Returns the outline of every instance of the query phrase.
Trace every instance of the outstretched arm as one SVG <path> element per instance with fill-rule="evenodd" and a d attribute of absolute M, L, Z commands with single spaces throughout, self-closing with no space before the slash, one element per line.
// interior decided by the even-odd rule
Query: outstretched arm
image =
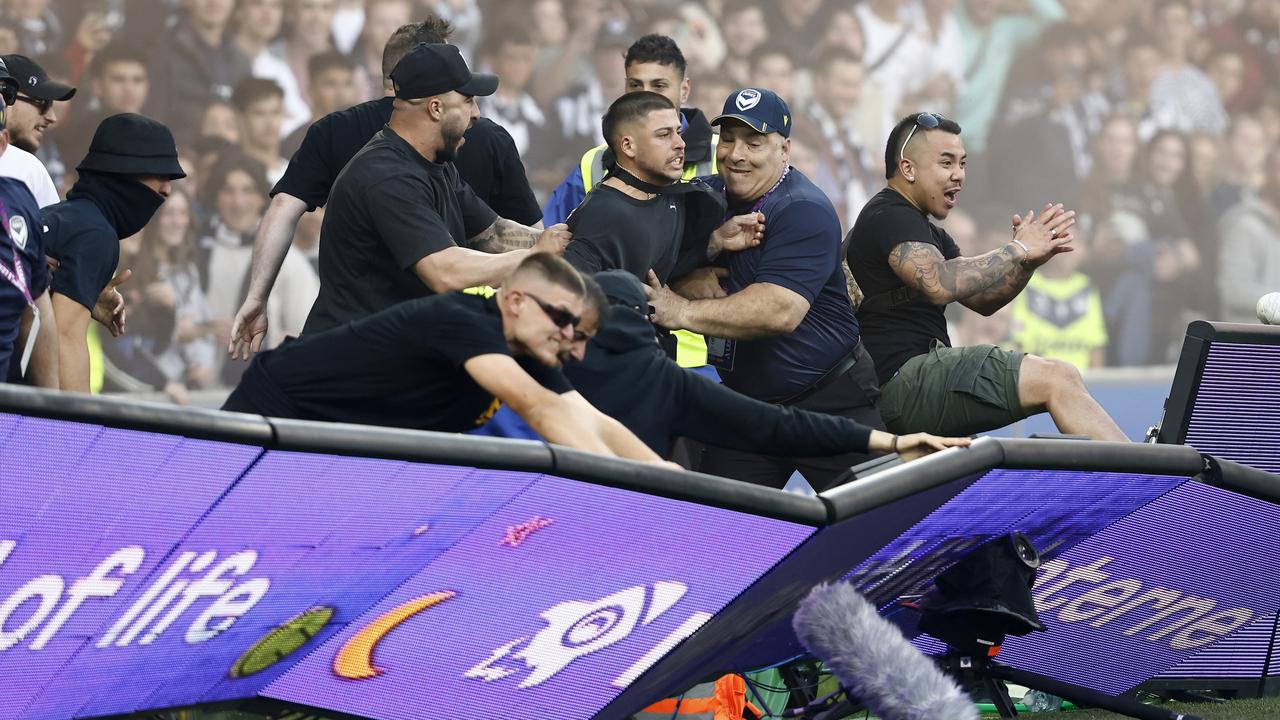
<path fill-rule="evenodd" d="M 672 429 L 673 433 L 687 436 L 710 445 L 779 456 L 804 457 L 837 455 L 854 452 L 882 454 L 896 451 L 908 460 L 951 446 L 968 446 L 968 438 L 941 438 L 921 433 L 899 436 L 870 428 L 848 418 L 763 402 L 739 393 L 696 373 L 680 369 L 686 401 L 679 414 L 680 426 Z"/>
<path fill-rule="evenodd" d="M 541 231 L 512 223 L 521 231 L 509 231 L 511 237 L 519 237 L 526 231 L 531 232 L 537 241 L 521 249 L 484 251 L 475 247 L 475 239 L 466 247 L 449 247 L 421 258 L 414 266 L 414 272 L 433 292 L 440 293 L 484 285 L 497 286 L 531 252 L 550 252 L 561 254 L 572 237 L 564 223 Z M 477 238 L 490 233 L 490 238 L 496 238 L 499 224 L 512 222 L 500 219 Z"/>
<path fill-rule="evenodd" d="M 465 247 L 484 253 L 501 253 L 513 250 L 530 249 L 537 244 L 543 231 L 535 227 L 527 226 L 505 218 L 498 218 L 493 224 L 468 240 Z"/>
<path fill-rule="evenodd" d="M 1038 218 L 1031 212 L 1019 225 L 1013 241 L 982 255 L 946 260 L 936 246 L 921 242 L 903 242 L 894 247 L 888 258 L 889 265 L 903 283 L 939 305 L 958 301 L 985 315 L 990 315 L 1009 302 L 1024 288 L 1035 268 L 1057 254 L 1072 250 L 1068 244 L 1072 238 L 1069 228 L 1074 224 L 1074 212 L 1063 212 L 1061 206 L 1046 206 Z"/>
<path fill-rule="evenodd" d="M 663 463 L 661 458 L 621 425 L 601 413 L 574 392 L 558 394 L 542 386 L 520 367 L 512 357 L 500 354 L 486 354 L 470 358 L 463 365 L 466 372 L 483 388 L 522 417 L 537 432 L 551 442 L 586 451 L 654 463 Z"/>
<path fill-rule="evenodd" d="M 268 329 L 266 304 L 290 246 L 299 220 L 307 209 L 306 202 L 287 193 L 280 192 L 273 197 L 256 234 L 253 247 L 247 296 L 234 317 L 228 351 L 231 356 L 247 360 L 251 354 L 259 351 Z"/>

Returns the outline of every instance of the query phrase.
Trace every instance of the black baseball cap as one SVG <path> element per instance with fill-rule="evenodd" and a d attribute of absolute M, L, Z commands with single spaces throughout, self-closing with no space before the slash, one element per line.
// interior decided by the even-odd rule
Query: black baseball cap
<path fill-rule="evenodd" d="M 776 132 L 785 138 L 789 137 L 791 129 L 791 113 L 785 101 L 771 90 L 760 88 L 743 88 L 732 93 L 726 100 L 721 114 L 711 120 L 710 125 L 717 125 L 726 119 L 734 119 L 745 123 L 757 132 L 764 134 Z"/>
<path fill-rule="evenodd" d="M 76 94 L 76 88 L 50 79 L 44 69 L 29 57 L 19 54 L 0 55 L 9 73 L 17 82 L 19 91 L 32 98 L 50 101 L 68 101 Z"/>
<path fill-rule="evenodd" d="M 420 43 L 400 60 L 390 74 L 396 97 L 408 100 L 430 97 L 453 91 L 470 96 L 488 96 L 493 94 L 498 86 L 498 76 L 491 74 L 471 72 L 457 47 L 449 44 Z"/>
<path fill-rule="evenodd" d="M 11 75 L 4 60 L 0 57 L 0 97 L 2 97 L 6 106 L 10 105 L 15 101 L 18 88 L 18 83 Z M 1 125 L 0 129 L 4 129 Z"/>

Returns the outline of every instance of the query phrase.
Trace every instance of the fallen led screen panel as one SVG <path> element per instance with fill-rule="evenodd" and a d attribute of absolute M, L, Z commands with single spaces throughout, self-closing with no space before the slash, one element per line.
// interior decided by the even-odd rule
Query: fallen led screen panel
<path fill-rule="evenodd" d="M 1280 327 L 1273 326 L 1198 322 L 1189 325 L 1159 435 L 1161 443 L 1189 445 L 1206 454 L 1229 460 L 1272 473 L 1280 473 Z"/>
<path fill-rule="evenodd" d="M 925 492 L 873 507 L 820 530 L 764 581 L 744 594 L 661 667 L 673 678 L 713 670 L 753 670 L 804 653 L 789 627 L 795 601 L 814 583 L 846 578 L 901 623 L 908 614 L 894 611 L 899 598 L 930 592 L 934 578 L 979 544 L 1014 531 L 1026 533 L 1041 550 L 1044 564 L 1037 590 L 1049 632 L 1009 638 L 1000 658 L 1015 666 L 1111 693 L 1125 692 L 1270 615 L 1280 602 L 1280 559 L 1264 555 L 1280 541 L 1280 509 L 1275 504 L 1211 486 L 1185 476 L 1100 471 L 996 469 L 936 485 L 934 510 L 923 514 L 911 507 Z M 914 514 L 920 518 L 887 539 L 878 536 L 881 529 Z M 941 652 L 946 648 L 925 635 L 917 643 L 928 652 Z M 624 717 L 637 703 L 611 705 L 608 717 Z M 761 628 L 745 640 L 733 627 Z M 1242 563 L 1257 572 L 1237 573 Z M 671 691 L 654 681 L 654 691 Z M 706 639 L 702 652 L 694 646 Z"/>
<path fill-rule="evenodd" d="M 421 696 L 419 672 L 445 655 L 463 671 L 490 662 L 486 675 L 452 677 L 468 703 L 493 705 L 540 694 L 588 718 L 633 676 L 688 634 L 813 532 L 809 526 L 534 473 L 274 450 L 82 423 L 0 414 L 0 450 L 22 470 L 6 475 L 0 500 L 0 665 L 13 679 L 0 692 L 0 717 L 47 718 L 89 717 L 252 697 L 271 683 L 295 702 L 332 707 L 366 687 L 374 701 L 360 713 L 377 717 L 413 717 Z M 456 593 L 436 609 L 386 624 L 411 602 L 444 588 Z M 699 562 L 706 555 L 731 556 L 745 547 L 754 559 L 727 567 Z M 376 677 L 356 679 L 352 658 L 362 658 Z M 525 669 L 499 678 L 503 666 Z M 519 687 L 551 672 L 537 687 Z M 281 678 L 306 658 L 297 675 Z M 494 653 L 511 642 L 508 658 Z"/>

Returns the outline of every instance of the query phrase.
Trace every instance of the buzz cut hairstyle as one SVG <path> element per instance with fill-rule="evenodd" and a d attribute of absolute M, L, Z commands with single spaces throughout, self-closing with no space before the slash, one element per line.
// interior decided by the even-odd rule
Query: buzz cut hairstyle
<path fill-rule="evenodd" d="M 280 85 L 274 80 L 266 78 L 258 78 L 250 76 L 238 83 L 232 93 L 230 101 L 231 106 L 240 112 L 245 112 L 253 104 L 263 99 L 274 98 L 284 99 L 284 92 Z"/>
<path fill-rule="evenodd" d="M 602 133 L 609 148 L 616 154 L 618 150 L 616 144 L 621 135 L 621 128 L 630 123 L 646 118 L 649 113 L 660 110 L 670 110 L 676 108 L 666 96 L 650 91 L 640 91 L 623 94 L 611 104 L 602 119 Z"/>
<path fill-rule="evenodd" d="M 92 57 L 88 70 L 91 78 L 102 78 L 109 64 L 121 62 L 134 63 L 141 66 L 145 74 L 149 77 L 148 58 L 145 53 L 129 44 L 118 41 L 110 43 Z"/>
<path fill-rule="evenodd" d="M 509 286 L 520 277 L 528 275 L 535 275 L 552 284 L 567 290 L 580 297 L 586 296 L 586 286 L 584 278 L 570 263 L 555 254 L 546 252 L 532 252 L 514 269 L 503 286 Z"/>
<path fill-rule="evenodd" d="M 898 121 L 890 133 L 885 152 L 886 179 L 891 179 L 897 175 L 899 157 L 904 154 L 905 150 L 901 145 L 906 142 L 911 129 L 916 125 L 916 118 L 922 113 L 911 113 Z M 911 139 L 922 136 L 928 132 L 940 131 L 957 135 L 961 135 L 961 128 L 959 124 L 948 118 L 943 118 L 938 127 L 931 129 L 920 127 Z"/>
<path fill-rule="evenodd" d="M 418 44 L 440 44 L 447 43 L 454 30 L 452 24 L 447 20 L 431 15 L 421 22 L 409 23 L 398 28 L 385 42 L 382 59 L 382 77 L 389 82 L 390 74 L 397 64 Z"/>
<path fill-rule="evenodd" d="M 687 66 L 686 60 L 682 52 L 674 40 L 668 36 L 657 34 L 649 34 L 638 39 L 627 50 L 624 60 L 624 67 L 629 67 L 633 64 L 640 63 L 656 63 L 677 68 L 680 78 L 685 77 Z"/>
<path fill-rule="evenodd" d="M 308 59 L 307 68 L 308 77 L 313 80 L 322 74 L 331 70 L 342 70 L 353 73 L 357 67 L 353 57 L 335 50 L 328 50 L 313 55 Z"/>

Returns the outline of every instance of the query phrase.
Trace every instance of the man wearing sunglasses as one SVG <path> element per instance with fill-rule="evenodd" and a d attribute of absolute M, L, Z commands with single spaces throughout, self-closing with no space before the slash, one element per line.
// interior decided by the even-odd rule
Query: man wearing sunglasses
<path fill-rule="evenodd" d="M 222 409 L 279 417 L 457 432 L 474 428 L 487 421 L 500 406 L 508 405 L 548 441 L 601 454 L 657 463 L 663 461 L 624 426 L 596 410 L 574 390 L 559 369 L 563 354 L 576 343 L 575 330 L 582 327 L 589 282 L 556 255 L 541 252 L 529 254 L 503 282 L 498 294 L 488 298 L 455 291 L 406 301 L 364 318 L 294 340 L 256 355 Z"/>
<path fill-rule="evenodd" d="M 56 389 L 58 385 L 57 368 L 57 333 L 48 325 L 41 331 L 41 322 L 52 324 L 52 307 L 48 290 L 50 274 L 45 260 L 41 213 L 33 195 L 23 183 L 12 178 L 0 177 L 0 382 L 10 375 L 16 378 L 27 377 L 32 384 Z M 9 143 L 6 122 L 11 111 L 8 102 L 16 93 L 17 85 L 0 60 L 0 158 L 15 150 Z"/>
<path fill-rule="evenodd" d="M 54 102 L 70 100 L 76 94 L 76 88 L 51 80 L 43 68 L 24 55 L 11 54 L 0 56 L 17 85 L 13 95 L 5 98 L 8 105 L 8 130 L 10 137 L 10 148 L 0 159 L 0 176 L 22 180 L 31 190 L 42 208 L 61 201 L 49 172 L 35 155 L 43 141 L 45 132 L 57 122 Z"/>
<path fill-rule="evenodd" d="M 1007 244 L 977 257 L 963 257 L 953 239 L 929 219 L 944 220 L 955 206 L 965 180 L 966 153 L 959 124 L 938 114 L 922 113 L 901 119 L 890 134 L 885 151 L 887 186 L 864 207 L 846 241 L 848 266 L 866 297 L 857 312 L 864 340 L 874 359 L 882 387 L 881 414 L 889 431 L 965 435 L 995 429 L 1040 412 L 1049 411 L 1060 431 L 1101 440 L 1127 441 L 1122 431 L 1087 391 L 1078 371 L 1072 365 L 990 345 L 952 348 L 943 311 L 953 301 L 989 316 L 1021 293 L 1036 269 L 1060 253 L 1070 252 L 1074 214 L 1057 203 L 1013 219 L 1014 234 Z"/>

